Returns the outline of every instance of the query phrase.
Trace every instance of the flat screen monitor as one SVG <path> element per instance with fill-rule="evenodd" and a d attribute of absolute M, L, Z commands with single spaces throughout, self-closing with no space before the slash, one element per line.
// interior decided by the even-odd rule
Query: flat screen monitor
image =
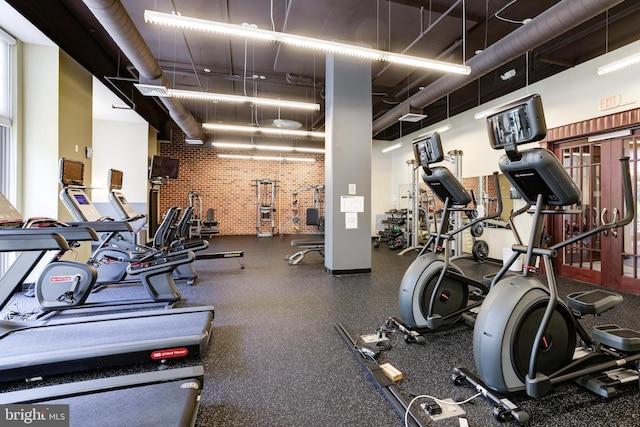
<path fill-rule="evenodd" d="M 157 155 L 153 155 L 151 161 L 149 172 L 149 178 L 152 179 L 157 178 L 174 179 L 178 179 L 179 160 L 171 158 Z"/>
<path fill-rule="evenodd" d="M 412 142 L 415 160 L 423 167 L 428 167 L 428 165 L 442 161 L 444 157 L 440 135 L 438 132 L 434 132 L 427 135 L 421 136 Z"/>
<path fill-rule="evenodd" d="M 504 106 L 498 112 L 487 115 L 487 124 L 490 143 L 493 149 L 501 149 L 510 144 L 517 145 L 542 140 L 546 135 L 547 129 L 541 99 L 539 95 L 532 95 Z"/>
<path fill-rule="evenodd" d="M 123 176 L 123 172 L 118 170 L 112 169 L 110 169 L 108 175 L 108 183 L 109 191 L 118 190 L 122 189 Z"/>
<path fill-rule="evenodd" d="M 60 183 L 64 186 L 83 186 L 84 167 L 84 163 L 80 161 L 63 158 L 60 158 Z"/>

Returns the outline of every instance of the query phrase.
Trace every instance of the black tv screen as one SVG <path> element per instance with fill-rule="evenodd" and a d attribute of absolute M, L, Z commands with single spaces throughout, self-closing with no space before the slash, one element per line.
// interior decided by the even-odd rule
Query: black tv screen
<path fill-rule="evenodd" d="M 108 183 L 109 191 L 122 189 L 123 176 L 123 172 L 118 170 L 112 169 L 109 170 L 108 179 Z"/>
<path fill-rule="evenodd" d="M 487 116 L 487 122 L 490 144 L 495 149 L 499 149 L 504 148 L 507 144 L 511 144 L 515 145 L 538 141 L 545 137 L 547 129 L 541 99 L 539 95 L 532 95 L 504 106 L 498 111 Z"/>
<path fill-rule="evenodd" d="M 149 178 L 152 179 L 160 178 L 171 179 L 178 179 L 179 160 L 157 155 L 153 155 L 151 161 L 149 172 Z"/>
<path fill-rule="evenodd" d="M 60 171 L 60 175 L 59 179 L 61 184 L 65 186 L 79 186 L 83 185 L 84 163 L 80 161 L 63 158 L 61 158 L 59 167 Z"/>

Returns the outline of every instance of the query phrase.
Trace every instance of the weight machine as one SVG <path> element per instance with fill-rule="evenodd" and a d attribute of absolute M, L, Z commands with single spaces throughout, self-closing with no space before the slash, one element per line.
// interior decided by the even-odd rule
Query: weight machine
<path fill-rule="evenodd" d="M 196 237 L 200 238 L 205 237 L 209 238 L 213 235 L 219 234 L 219 221 L 214 220 L 214 210 L 211 208 L 207 210 L 206 219 L 203 213 L 203 207 L 202 200 L 198 193 L 194 190 L 190 191 L 188 196 L 189 200 L 189 206 L 193 207 L 194 210 L 194 214 L 191 220 L 191 224 L 189 234 L 191 238 Z"/>
<path fill-rule="evenodd" d="M 197 237 L 199 238 L 206 237 L 210 238 L 213 235 L 219 234 L 218 226 L 220 222 L 213 220 L 213 209 L 208 209 L 207 218 L 203 219 L 203 213 L 202 200 L 197 192 L 193 190 L 189 192 L 189 203 L 194 213 L 190 219 L 189 238 Z M 233 251 L 215 252 L 196 254 L 196 260 L 226 259 L 235 258 L 238 262 L 241 269 L 244 269 L 244 251 L 237 250 Z"/>
<path fill-rule="evenodd" d="M 252 186 L 256 187 L 257 207 L 257 226 L 256 228 L 258 237 L 273 237 L 273 233 L 275 228 L 276 194 L 277 187 L 280 187 L 279 181 L 267 179 L 257 179 L 252 181 Z"/>
<path fill-rule="evenodd" d="M 406 162 L 409 167 L 411 178 L 411 186 L 407 193 L 408 205 L 407 215 L 411 215 L 407 231 L 407 247 L 397 254 L 402 255 L 412 250 L 419 250 L 423 247 L 420 243 L 423 235 L 421 226 L 420 213 L 423 212 L 424 214 L 426 229 L 430 229 L 428 206 L 431 201 L 427 200 L 427 209 L 422 207 L 423 200 L 421 196 L 419 183 L 420 179 L 421 167 L 417 163 L 415 159 L 411 159 Z M 433 201 L 435 206 L 435 199 Z"/>

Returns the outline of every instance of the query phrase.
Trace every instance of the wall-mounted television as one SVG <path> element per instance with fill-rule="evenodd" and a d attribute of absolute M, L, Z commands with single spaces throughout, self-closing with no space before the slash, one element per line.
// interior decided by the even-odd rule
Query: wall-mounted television
<path fill-rule="evenodd" d="M 110 169 L 108 173 L 108 185 L 109 191 L 117 190 L 121 190 L 122 188 L 123 176 L 123 172 L 115 169 Z"/>
<path fill-rule="evenodd" d="M 63 158 L 61 158 L 59 164 L 59 173 L 60 171 L 59 179 L 60 183 L 64 186 L 83 186 L 84 167 L 84 163 L 80 161 Z"/>
<path fill-rule="evenodd" d="M 493 149 L 501 149 L 510 144 L 517 145 L 541 140 L 545 137 L 547 129 L 541 99 L 539 95 L 531 95 L 522 99 L 513 102 L 507 105 L 502 106 L 500 110 L 487 116 L 487 123 L 490 143 Z"/>
<path fill-rule="evenodd" d="M 149 169 L 149 179 L 156 179 L 160 178 L 167 179 L 178 179 L 179 160 L 171 158 L 157 155 L 153 155 L 151 161 Z"/>

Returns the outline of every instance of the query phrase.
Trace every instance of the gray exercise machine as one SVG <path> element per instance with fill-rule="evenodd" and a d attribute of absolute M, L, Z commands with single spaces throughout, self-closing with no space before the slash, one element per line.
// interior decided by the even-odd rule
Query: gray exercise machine
<path fill-rule="evenodd" d="M 97 284 L 107 284 L 122 283 L 130 278 L 129 283 L 142 282 L 153 300 L 169 302 L 176 301 L 181 297 L 174 280 L 173 271 L 180 266 L 191 264 L 195 259 L 195 255 L 188 251 L 170 253 L 167 247 L 150 250 L 133 244 L 133 247 L 144 249 L 138 252 L 131 252 L 131 243 L 122 237 L 121 233 L 130 233 L 132 229 L 128 221 L 116 221 L 101 216 L 84 190 L 83 184 L 84 174 L 84 164 L 80 161 L 62 158 L 60 162 L 60 181 L 63 187 L 59 197 L 69 212 L 77 222 L 68 224 L 88 226 L 101 233 L 101 240 L 94 248 L 90 262 L 95 266 L 98 272 Z M 163 236 L 171 236 L 170 231 L 171 224 L 161 224 L 159 234 Z M 166 226 L 169 230 L 161 230 L 162 226 Z"/>
<path fill-rule="evenodd" d="M 0 394 L 0 405 L 44 405 L 53 416 L 53 405 L 68 405 L 68 413 L 63 414 L 69 418 L 59 421 L 68 422 L 69 427 L 101 426 L 125 426 L 130 425 L 156 427 L 161 426 L 191 427 L 195 425 L 204 383 L 204 370 L 202 366 L 188 367 L 110 377 L 28 389 Z"/>
<path fill-rule="evenodd" d="M 635 203 L 627 156 L 620 159 L 624 197 L 624 216 L 621 220 L 603 224 L 547 247 L 543 246 L 543 229 L 546 216 L 581 213 L 582 209 L 582 194 L 556 156 L 544 147 L 518 151 L 518 145 L 544 139 L 546 127 L 540 95 L 532 95 L 512 103 L 490 114 L 486 119 L 492 148 L 506 150 L 499 163 L 502 171 L 525 201 L 535 206 L 529 245 L 516 244 L 511 248 L 514 253 L 508 263 L 524 253 L 525 259 L 522 275 L 493 280 L 489 294 L 480 309 L 474 329 L 474 355 L 478 376 L 463 368 L 456 368 L 451 378 L 455 384 L 469 383 L 495 405 L 493 413 L 498 420 L 529 421 L 529 414 L 508 399 L 508 395 L 524 392 L 534 398 L 545 396 L 558 384 L 571 380 L 604 397 L 615 396 L 620 388 L 638 382 L 638 367 L 640 359 L 640 332 L 615 325 L 594 326 L 590 334 L 578 321 L 584 316 L 602 314 L 622 301 L 622 295 L 602 289 L 569 294 L 566 303 L 559 299 L 552 259 L 565 247 L 599 233 L 624 227 L 635 218 Z M 531 274 L 539 257 L 544 262 L 546 284 Z"/>
<path fill-rule="evenodd" d="M 275 226 L 276 198 L 277 190 L 280 186 L 278 180 L 264 179 L 251 180 L 256 190 L 257 206 L 257 224 L 256 228 L 257 232 L 257 237 L 273 237 Z"/>
<path fill-rule="evenodd" d="M 142 310 L 68 318 L 55 317 L 32 321 L 0 320 L 0 382 L 10 381 L 68 373 L 103 367 L 152 362 L 162 365 L 169 362 L 203 354 L 207 347 L 213 322 L 214 310 L 212 306 L 176 308 L 166 310 Z M 42 252 L 69 250 L 69 244 L 58 232 L 60 228 L 21 229 L 13 226 L 21 221 L 15 218 L 15 209 L 0 212 L 0 217 L 15 219 L 0 223 L 0 252 L 14 252 L 21 254 L 0 279 L 0 301 L 4 306 L 39 261 Z M 6 208 L 6 203 L 0 203 L 0 209 Z"/>
<path fill-rule="evenodd" d="M 443 203 L 442 215 L 435 233 L 431 233 L 429 239 L 414 262 L 407 269 L 402 279 L 399 294 L 401 319 L 390 318 L 391 328 L 399 327 L 401 331 L 411 331 L 404 336 L 409 343 L 412 339 L 423 343 L 422 333 L 450 325 L 460 320 L 472 324 L 474 319 L 471 310 L 479 306 L 489 291 L 487 284 L 466 277 L 458 266 L 452 261 L 450 243 L 456 236 L 488 219 L 499 217 L 502 210 L 501 198 L 499 194 L 497 210 L 482 217 L 475 217 L 475 206 L 468 207 L 473 198 L 447 167 L 433 165 L 445 159 L 439 133 L 435 132 L 414 140 L 413 145 L 415 158 L 423 169 L 423 180 Z M 450 230 L 450 215 L 465 214 L 471 221 Z M 499 193 L 498 174 L 496 171 L 493 176 Z M 499 272 L 500 277 L 505 273 L 506 267 Z"/>

